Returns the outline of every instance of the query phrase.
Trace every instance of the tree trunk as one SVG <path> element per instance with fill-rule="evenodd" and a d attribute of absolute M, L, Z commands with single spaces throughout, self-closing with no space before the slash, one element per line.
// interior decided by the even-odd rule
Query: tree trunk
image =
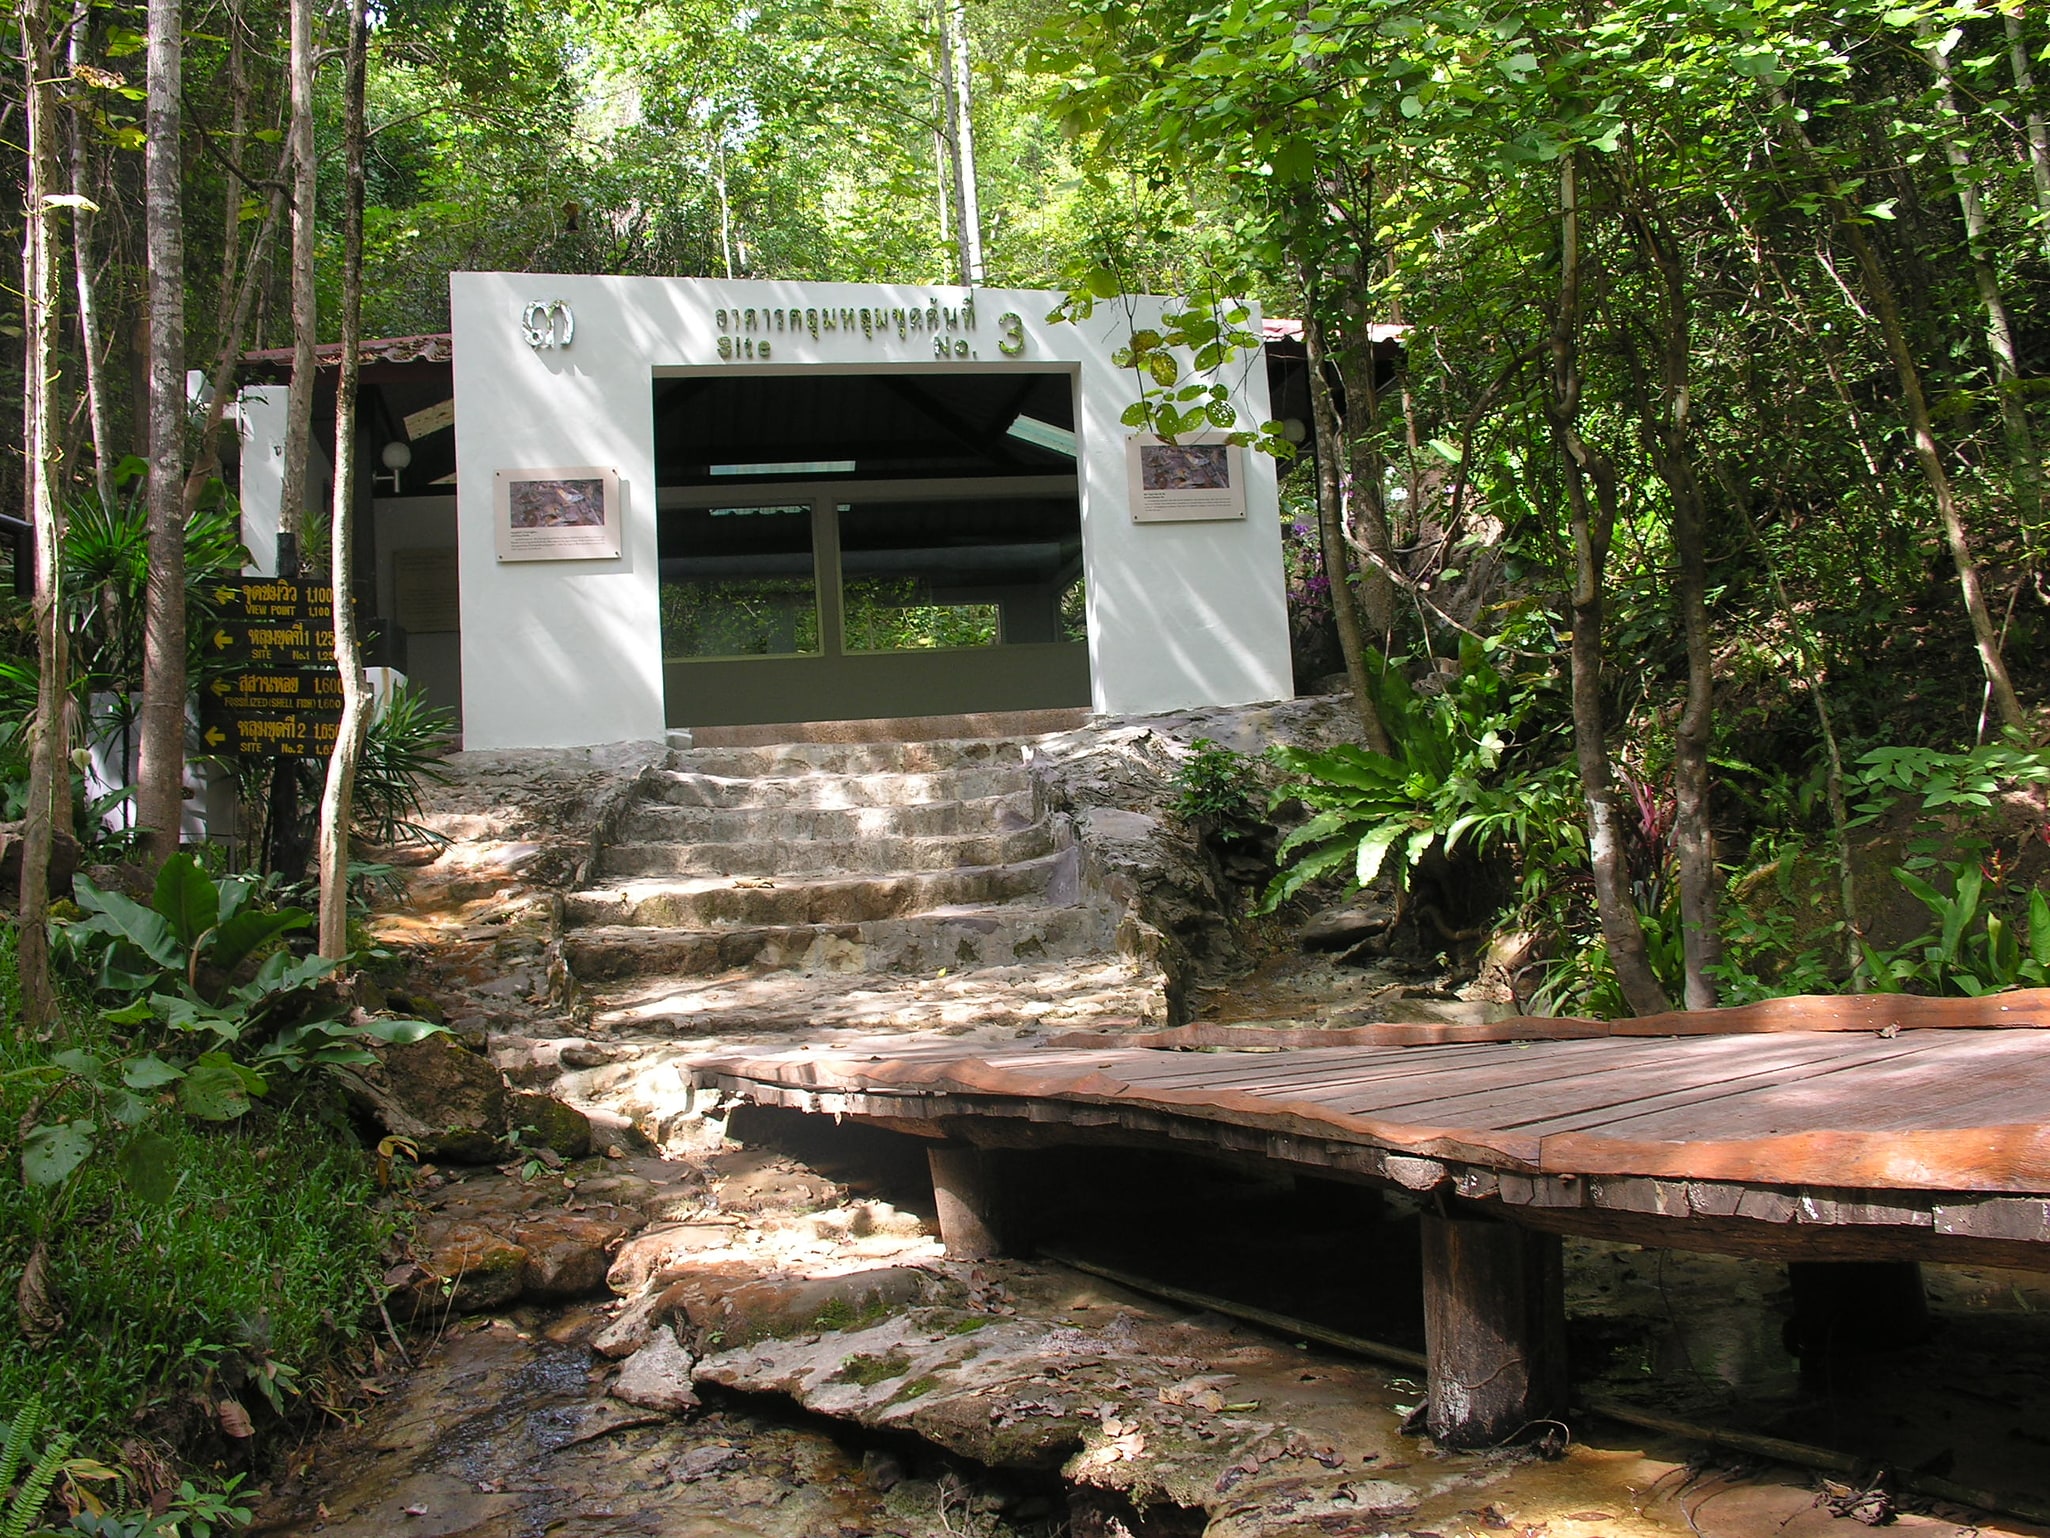
<path fill-rule="evenodd" d="M 2005 664 L 1999 633 L 1992 619 L 1958 501 L 1937 444 L 1917 364 L 1904 327 L 1892 283 L 1862 227 L 1847 212 L 1842 225 L 1850 238 L 1898 375 L 1917 462 L 1932 493 L 1995 709 L 2003 726 L 2022 728 L 2025 715 Z"/>
<path fill-rule="evenodd" d="M 960 278 L 963 286 L 979 287 L 985 279 L 972 118 L 972 87 L 965 0 L 939 0 L 949 123 L 949 147 L 955 194 L 955 223 L 958 237 Z"/>
<path fill-rule="evenodd" d="M 1898 378 L 1916 459 L 1934 499 L 1992 701 L 2004 726 L 2021 728 L 2024 714 L 2006 667 L 1998 631 L 1991 619 L 1970 541 L 1955 494 L 1936 441 L 1918 366 L 1906 333 L 1892 282 L 1858 219 L 1832 184 L 1826 190 L 1837 219 L 1850 241 Z M 1775 90 L 1771 95 L 1804 152 L 1812 158 L 1816 149 L 1784 91 Z"/>
<path fill-rule="evenodd" d="M 1320 551 L 1329 588 L 1336 630 L 1363 737 L 1370 749 L 1392 758 L 1394 748 L 1378 712 L 1374 689 L 1367 670 L 1359 616 L 1349 578 L 1351 564 L 1343 531 L 1342 492 L 1340 482 L 1341 435 L 1325 369 L 1327 356 L 1322 323 L 1315 315 L 1315 300 L 1311 296 L 1304 330 L 1317 459 L 1317 498 Z"/>
<path fill-rule="evenodd" d="M 365 185 L 365 81 L 367 46 L 366 0 L 351 0 L 345 91 L 345 212 L 341 357 L 336 409 L 335 475 L 330 534 L 335 659 L 342 687 L 343 715 L 327 768 L 319 836 L 319 954 L 337 962 L 346 956 L 349 841 L 353 810 L 353 782 L 369 721 L 369 691 L 363 670 L 353 607 L 353 514 L 357 487 L 356 410 L 359 381 Z"/>
<path fill-rule="evenodd" d="M 300 545 L 308 488 L 313 398 L 317 381 L 315 354 L 317 307 L 314 266 L 317 175 L 313 129 L 314 58 L 312 0 L 290 0 L 290 107 L 287 133 L 288 159 L 292 169 L 291 248 L 291 297 L 293 360 L 287 402 L 286 438 L 278 518 L 278 575 L 296 578 L 300 570 Z"/>
<path fill-rule="evenodd" d="M 1639 202 L 1631 220 L 1641 246 L 1658 275 L 1663 293 L 1661 309 L 1661 399 L 1650 434 L 1655 469 L 1670 494 L 1677 592 L 1687 664 L 1687 695 L 1674 731 L 1675 848 L 1684 948 L 1684 1004 L 1687 1009 L 1710 1009 L 1718 1003 L 1714 973 L 1723 955 L 1718 916 L 1718 885 L 1710 805 L 1712 784 L 1709 756 L 1713 723 L 1713 655 L 1707 609 L 1706 506 L 1693 458 L 1691 367 L 1691 306 L 1684 263 L 1658 219 Z"/>
<path fill-rule="evenodd" d="M 1571 646 L 1571 700 L 1577 765 L 1588 816 L 1589 851 L 1599 919 L 1614 970 L 1628 1007 L 1636 1015 L 1664 1012 L 1670 1006 L 1649 965 L 1642 928 L 1632 897 L 1606 744 L 1601 688 L 1604 575 L 1616 514 L 1614 468 L 1580 436 L 1577 425 L 1582 386 L 1578 353 L 1582 268 L 1579 190 L 1574 156 L 1561 160 L 1560 201 L 1561 254 L 1558 305 L 1551 340 L 1545 411 L 1561 451 L 1574 561 Z"/>
<path fill-rule="evenodd" d="M 151 863 L 160 864 L 178 851 L 181 835 L 186 714 L 186 664 L 183 489 L 186 415 L 184 337 L 184 274 L 180 168 L 182 22 L 180 0 L 149 0 L 145 177 L 148 254 L 149 334 L 148 577 L 137 821 L 146 832 Z"/>
<path fill-rule="evenodd" d="M 52 248 L 54 217 L 49 199 L 56 191 L 54 71 L 46 0 L 24 0 L 18 10 L 25 76 L 26 223 L 24 232 L 26 513 L 34 532 L 36 562 L 34 610 L 39 672 L 37 706 L 30 749 L 30 778 L 19 895 L 18 962 L 23 998 L 23 1028 L 45 1038 L 59 1026 L 58 1006 L 51 974 L 48 931 L 49 871 L 56 830 L 70 824 L 65 635 L 60 598 L 62 514 L 56 489 L 59 473 L 53 400 L 54 340 L 58 319 Z"/>
<path fill-rule="evenodd" d="M 71 190 L 74 197 L 72 245 L 80 351 L 93 454 L 94 489 L 103 508 L 113 505 L 112 450 L 101 371 L 102 348 L 91 266 L 92 209 L 86 207 L 90 156 L 83 112 L 73 110 L 69 115 L 69 142 L 71 161 Z M 66 59 L 74 70 L 82 61 L 90 14 L 88 0 L 75 0 Z"/>
<path fill-rule="evenodd" d="M 1993 262 L 1989 224 L 1978 188 L 1972 179 L 1970 155 L 1957 131 L 1962 122 L 1953 75 L 1940 41 L 1930 41 L 1926 21 L 1923 25 L 1927 57 L 1940 85 L 1942 123 L 1940 134 L 1966 231 L 1967 254 L 1985 317 L 1988 350 L 1992 358 L 1997 398 L 2011 466 L 2014 470 L 2024 518 L 2031 521 L 2040 511 L 2042 503 L 2041 470 L 2020 385 L 2019 358 L 2011 319 Z"/>
<path fill-rule="evenodd" d="M 2035 85 L 2019 12 L 2011 11 L 2004 16 L 2011 68 L 2018 95 L 2028 106 L 2025 116 L 2028 151 L 2040 224 L 2038 233 L 2046 256 L 2050 256 L 2050 128 L 2042 111 L 2034 105 Z"/>
<path fill-rule="evenodd" d="M 263 215 L 244 253 L 240 247 L 241 197 L 231 180 L 228 198 L 217 322 L 218 347 L 208 377 L 206 406 L 182 498 L 187 516 L 196 510 L 206 488 L 220 470 L 218 440 L 277 229 L 287 206 L 285 179 L 292 151 L 286 148 Z M 239 26 L 234 27 L 236 43 L 230 54 L 232 87 L 235 93 L 230 137 L 239 161 L 246 123 L 246 85 L 240 69 Z"/>

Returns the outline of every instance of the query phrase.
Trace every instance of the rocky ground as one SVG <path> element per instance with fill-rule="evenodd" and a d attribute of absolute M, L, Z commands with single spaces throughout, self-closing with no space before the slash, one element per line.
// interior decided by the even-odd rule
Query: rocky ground
<path fill-rule="evenodd" d="M 1130 724 L 1044 740 L 1031 759 L 1031 809 L 1075 881 L 1041 889 L 1101 919 L 1101 950 L 1062 958 L 1072 1012 L 986 1011 L 990 990 L 1030 993 L 1031 978 L 997 965 L 894 984 L 877 972 L 763 962 L 690 979 L 700 1011 L 631 1011 L 617 981 L 577 975 L 572 935 L 663 772 L 659 744 L 595 753 L 466 755 L 428 809 L 450 846 L 410 870 L 406 902 L 378 920 L 392 1001 L 446 1019 L 452 1036 L 407 1049 L 357 1087 L 362 1104 L 419 1145 L 417 1230 L 387 1278 L 413 1366 L 350 1428 L 314 1444 L 273 1488 L 259 1527 L 272 1534 L 988 1535 L 1521 1535 L 1820 1534 L 1897 1507 L 1885 1498 L 1584 1419 L 1554 1435 L 1552 1452 L 1449 1453 L 1402 1429 L 1421 1392 L 1413 1377 L 1135 1293 L 1056 1262 L 949 1262 L 937 1242 L 917 1150 L 886 1134 L 819 1127 L 706 1100 L 679 1071 L 690 1051 L 757 1031 L 1009 1034 L 1077 1023 L 1442 1017 L 1501 1007 L 1502 978 L 1435 971 L 1428 955 L 1348 965 L 1245 920 L 1251 873 L 1165 812 L 1174 771 L 1198 736 L 1253 750 L 1279 733 L 1314 742 L 1344 729 L 1328 701 Z M 1091 1162 L 1074 1180 L 1075 1246 L 1120 1266 L 1415 1347 L 1414 1224 L 1285 1187 L 1139 1162 Z M 1732 1383 L 1757 1379 L 1771 1303 L 1755 1280 L 1615 1247 L 1577 1246 L 1572 1263 L 1583 1358 L 1612 1389 L 1642 1388 L 1685 1356 L 1681 1409 L 1727 1407 Z M 2050 1334 L 2004 1328 L 2050 1299 L 2023 1279 L 1991 1277 L 1959 1294 L 2000 1310 L 2009 1371 L 2050 1363 Z M 1905 1460 L 2006 1436 L 1957 1425 L 1899 1432 Z M 1904 1533 L 2037 1532 L 1925 1508 L 1897 1515 Z M 1386 918 L 1354 908 L 1327 917 L 1345 948 L 1373 938 Z M 2040 1425 L 2042 1406 L 2005 1380 L 1988 1414 Z M 1751 1323 L 1717 1335 L 1706 1323 L 1720 1299 Z M 662 901 L 695 904 L 708 885 L 688 874 Z"/>

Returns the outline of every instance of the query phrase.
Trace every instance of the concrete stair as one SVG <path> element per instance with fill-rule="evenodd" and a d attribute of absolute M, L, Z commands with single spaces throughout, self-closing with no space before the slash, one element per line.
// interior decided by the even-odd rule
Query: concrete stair
<path fill-rule="evenodd" d="M 814 741 L 674 749 L 663 766 L 645 771 L 594 860 L 592 884 L 566 896 L 563 959 L 588 998 L 593 1026 L 603 1032 L 697 1038 L 849 1025 L 868 1030 L 1007 1029 L 1159 1014 L 1158 978 L 1117 952 L 1114 910 L 1084 892 L 1070 823 L 1038 804 L 1029 768 L 1029 743 L 1001 738 L 894 742 Z"/>

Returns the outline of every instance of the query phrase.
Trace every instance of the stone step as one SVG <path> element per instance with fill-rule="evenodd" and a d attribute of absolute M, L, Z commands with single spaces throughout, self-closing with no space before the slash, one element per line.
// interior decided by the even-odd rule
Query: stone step
<path fill-rule="evenodd" d="M 797 836 L 729 842 L 621 842 L 605 849 L 599 865 L 600 875 L 621 878 L 666 875 L 689 876 L 819 876 L 835 873 L 921 873 L 1007 865 L 1037 859 L 1056 852 L 1056 825 L 1048 822 L 1006 833 L 981 833 L 933 837 L 873 835 L 833 840 Z"/>
<path fill-rule="evenodd" d="M 1126 1029 L 1165 1020 L 1166 1006 L 1160 976 L 1119 955 L 1093 954 L 1010 966 L 955 968 L 940 976 L 819 973 L 788 971 L 731 973 L 709 977 L 636 979 L 593 991 L 588 1019 L 592 1032 L 603 1041 L 638 1044 L 620 1051 L 622 1057 L 637 1056 L 673 1043 L 702 1050 L 704 1038 L 803 1031 L 811 1041 L 831 1042 L 828 1031 L 929 1031 L 1015 1038 L 1019 1030 Z"/>
<path fill-rule="evenodd" d="M 1003 794 L 902 806 L 810 808 L 792 807 L 717 807 L 642 800 L 626 810 L 616 835 L 622 843 L 681 843 L 734 844 L 762 841 L 839 843 L 868 838 L 936 838 L 1018 832 L 1039 820 L 1031 791 L 1023 790 Z"/>
<path fill-rule="evenodd" d="M 1030 775 L 1021 762 L 1012 764 L 938 772 L 836 774 L 825 772 L 777 776 L 734 776 L 672 769 L 652 770 L 642 777 L 640 793 L 648 799 L 675 805 L 720 808 L 796 808 L 819 809 L 904 807 L 1029 792 Z"/>
<path fill-rule="evenodd" d="M 746 747 L 701 747 L 671 751 L 667 766 L 679 771 L 737 778 L 782 777 L 817 775 L 936 774 L 963 770 L 1020 767 L 1026 762 L 1027 747 L 1015 741 L 974 739 L 909 742 L 796 742 Z"/>
<path fill-rule="evenodd" d="M 1086 906 L 1011 905 L 960 908 L 859 922 L 743 926 L 713 930 L 609 925 L 572 930 L 563 937 L 563 954 L 573 976 L 583 985 L 600 985 L 638 978 L 677 978 L 743 970 L 847 974 L 930 974 L 972 968 L 1026 966 L 1108 952 L 1114 947 L 1106 918 Z"/>
<path fill-rule="evenodd" d="M 718 926 L 773 926 L 859 923 L 915 915 L 955 906 L 983 907 L 1043 898 L 1056 903 L 1074 900 L 1076 888 L 1075 854 L 1072 849 L 1010 864 L 893 875 L 802 878 L 758 885 L 720 877 L 631 880 L 570 893 L 565 902 L 569 924 L 703 929 Z"/>

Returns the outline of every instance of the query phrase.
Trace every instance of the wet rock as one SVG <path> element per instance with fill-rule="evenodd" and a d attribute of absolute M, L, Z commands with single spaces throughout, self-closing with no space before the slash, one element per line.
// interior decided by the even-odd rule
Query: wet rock
<path fill-rule="evenodd" d="M 641 1408 L 671 1412 L 693 1409 L 700 1403 L 691 1386 L 694 1357 L 678 1341 L 673 1331 L 666 1326 L 655 1329 L 646 1344 L 626 1359 L 609 1391 L 612 1397 Z"/>
<path fill-rule="evenodd" d="M 466 1164 L 492 1163 L 506 1127 L 507 1091 L 495 1067 L 446 1035 L 435 1035 L 411 1044 L 381 1049 L 378 1064 L 339 1075 L 350 1098 L 391 1133 L 414 1140 L 424 1161 Z"/>
<path fill-rule="evenodd" d="M 397 1296 L 398 1312 L 413 1317 L 440 1312 L 467 1314 L 504 1306 L 521 1295 L 527 1251 L 501 1234 L 475 1222 L 431 1223 L 422 1226 L 417 1242 L 422 1252 L 417 1271 Z"/>
<path fill-rule="evenodd" d="M 520 1225 L 518 1239 L 526 1254 L 521 1273 L 522 1292 L 532 1298 L 567 1298 L 587 1295 L 605 1289 L 610 1247 L 627 1233 L 624 1224 L 559 1211 Z"/>
<path fill-rule="evenodd" d="M 1304 923 L 1298 932 L 1298 942 L 1304 949 L 1314 951 L 1338 951 L 1347 949 L 1387 929 L 1393 920 L 1393 905 L 1367 896 L 1358 901 L 1321 910 Z"/>
<path fill-rule="evenodd" d="M 699 1224 L 675 1223 L 653 1226 L 625 1242 L 618 1250 L 605 1281 L 616 1293 L 629 1294 L 639 1291 L 660 1274 L 694 1255 L 726 1247 L 734 1241 L 737 1229 L 731 1224 Z"/>
<path fill-rule="evenodd" d="M 912 1267 L 885 1267 L 826 1277 L 789 1276 L 747 1277 L 735 1268 L 689 1269 L 661 1294 L 670 1315 L 682 1314 L 700 1341 L 746 1341 L 818 1330 L 840 1330 L 873 1322 L 893 1312 L 928 1300 L 934 1289 L 933 1278 Z"/>
<path fill-rule="evenodd" d="M 549 1095 L 517 1092 L 512 1095 L 507 1115 L 509 1124 L 529 1145 L 546 1147 L 567 1160 L 581 1158 L 590 1152 L 592 1140 L 590 1119 L 580 1111 Z"/>

